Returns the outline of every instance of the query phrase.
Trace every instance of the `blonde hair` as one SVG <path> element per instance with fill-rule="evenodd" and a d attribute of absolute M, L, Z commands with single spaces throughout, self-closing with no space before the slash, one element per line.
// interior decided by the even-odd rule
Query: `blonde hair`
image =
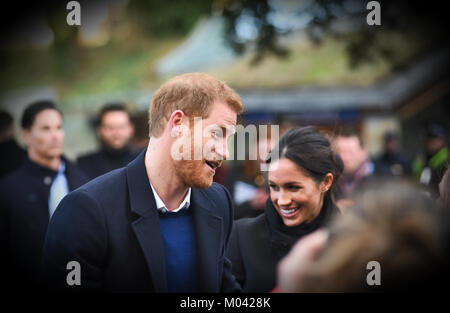
<path fill-rule="evenodd" d="M 423 279 L 429 279 L 429 275 L 435 275 L 444 257 L 444 226 L 439 221 L 438 212 L 433 201 L 417 188 L 403 182 L 401 183 L 385 183 L 369 190 L 359 195 L 356 200 L 357 206 L 337 219 L 332 227 L 330 239 L 328 244 L 319 256 L 306 270 L 306 275 L 299 284 L 297 291 L 306 292 L 338 292 L 383 291 L 396 291 L 407 286 L 411 288 L 421 288 Z M 368 271 L 366 267 L 369 261 L 376 261 L 380 264 L 382 281 L 379 287 L 369 286 L 366 281 Z"/>
<path fill-rule="evenodd" d="M 188 117 L 201 116 L 203 119 L 209 116 L 212 105 L 217 101 L 222 101 L 227 104 L 238 114 L 242 112 L 243 106 L 239 95 L 231 88 L 221 81 L 203 73 L 189 73 L 174 77 L 164 84 L 157 90 L 152 99 L 149 110 L 149 132 L 150 136 L 158 137 L 162 134 L 165 124 L 170 117 L 171 113 L 176 110 L 182 110 Z"/>

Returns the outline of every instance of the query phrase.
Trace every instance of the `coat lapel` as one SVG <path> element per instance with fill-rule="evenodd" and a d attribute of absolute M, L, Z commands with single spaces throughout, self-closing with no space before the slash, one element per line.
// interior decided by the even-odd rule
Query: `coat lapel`
<path fill-rule="evenodd" d="M 199 268 L 199 292 L 216 292 L 220 291 L 219 265 L 221 253 L 221 249 L 223 246 L 223 227 L 222 218 L 212 213 L 215 206 L 214 202 L 208 198 L 205 191 L 193 188 L 191 196 L 191 207 L 193 210 L 196 234 Z"/>
<path fill-rule="evenodd" d="M 156 204 L 146 172 L 144 161 L 145 151 L 142 151 L 138 157 L 127 166 L 127 175 L 128 189 L 131 211 L 141 216 L 131 224 L 144 255 L 148 267 L 150 272 L 155 292 L 167 292 L 167 285 L 164 255 L 164 250 L 158 212 L 156 208 Z"/>

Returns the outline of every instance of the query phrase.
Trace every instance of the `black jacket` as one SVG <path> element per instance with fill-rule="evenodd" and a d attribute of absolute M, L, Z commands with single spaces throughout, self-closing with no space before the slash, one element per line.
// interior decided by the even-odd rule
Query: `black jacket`
<path fill-rule="evenodd" d="M 92 179 L 99 176 L 111 171 L 125 166 L 129 163 L 134 160 L 139 153 L 139 151 L 128 148 L 120 151 L 110 151 L 105 149 L 101 149 L 100 151 L 87 154 L 78 158 L 77 161 L 78 166 Z"/>
<path fill-rule="evenodd" d="M 276 286 L 276 271 L 278 262 L 287 254 L 298 239 L 326 225 L 334 214 L 338 214 L 338 209 L 326 198 L 319 216 L 308 224 L 291 227 L 285 226 L 269 198 L 266 204 L 265 213 L 253 218 L 247 218 L 235 221 L 229 245 L 227 251 L 227 255 L 230 259 L 232 263 L 232 271 L 237 280 L 241 285 L 244 292 L 269 292 Z"/>
<path fill-rule="evenodd" d="M 42 249 L 49 220 L 49 212 L 48 201 L 51 185 L 58 172 L 42 166 L 26 158 L 22 167 L 5 177 L 0 182 L 0 237 L 3 255 L 1 261 L 7 270 L 2 271 L 11 283 L 15 283 L 23 288 L 35 286 L 39 271 Z M 69 190 L 73 190 L 89 180 L 74 164 L 63 158 L 66 166 L 65 174 L 68 181 Z"/>
<path fill-rule="evenodd" d="M 145 151 L 126 167 L 108 173 L 93 180 L 70 194 L 63 199 L 52 217 L 44 246 L 42 272 L 45 285 L 49 288 L 70 291 L 139 292 L 167 292 L 163 242 L 158 213 L 144 164 Z M 204 292 L 222 292 L 241 291 L 231 272 L 231 263 L 225 256 L 225 250 L 232 227 L 232 204 L 229 194 L 223 186 L 213 183 L 209 189 L 200 189 L 192 188 L 190 209 L 193 213 L 197 249 L 199 289 Z M 67 286 L 66 277 L 69 272 L 65 266 L 71 261 L 79 261 L 81 272 L 81 286 Z"/>
<path fill-rule="evenodd" d="M 18 145 L 14 139 L 11 139 L 4 142 L 0 143 L 0 178 L 1 178 L 12 172 L 20 167 L 23 163 L 26 158 L 27 154 L 25 150 Z"/>

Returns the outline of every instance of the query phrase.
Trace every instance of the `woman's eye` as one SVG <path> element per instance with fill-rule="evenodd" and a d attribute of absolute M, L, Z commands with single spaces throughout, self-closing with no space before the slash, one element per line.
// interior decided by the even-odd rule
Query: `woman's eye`
<path fill-rule="evenodd" d="M 275 185 L 269 185 L 269 186 L 271 189 L 276 190 L 277 186 Z"/>
<path fill-rule="evenodd" d="M 300 187 L 298 186 L 293 186 L 289 187 L 289 190 L 294 191 L 296 191 L 300 189 Z"/>

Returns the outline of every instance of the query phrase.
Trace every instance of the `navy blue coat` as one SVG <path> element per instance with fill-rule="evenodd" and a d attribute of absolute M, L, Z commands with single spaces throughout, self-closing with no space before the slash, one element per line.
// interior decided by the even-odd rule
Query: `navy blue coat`
<path fill-rule="evenodd" d="M 27 287 L 34 288 L 37 282 L 41 260 L 41 255 L 49 220 L 49 212 L 48 201 L 51 185 L 58 172 L 42 166 L 26 158 L 22 167 L 0 180 L 0 233 L 1 251 L 3 255 L 0 260 L 1 266 L 5 269 L 3 275 L 10 284 L 18 285 L 22 289 Z M 70 192 L 88 181 L 88 179 L 80 169 L 63 157 L 66 165 L 65 174 L 68 182 Z"/>
<path fill-rule="evenodd" d="M 160 228 L 159 216 L 144 164 L 145 151 L 126 167 L 115 170 L 93 180 L 66 196 L 61 202 L 53 216 L 48 231 L 43 254 L 42 275 L 46 287 L 52 289 L 117 292 L 167 292 L 167 286 L 162 235 Z M 240 291 L 240 287 L 231 273 L 231 263 L 225 256 L 225 251 L 232 227 L 232 204 L 228 191 L 221 185 L 214 183 L 209 189 L 192 189 L 191 197 L 198 255 L 199 289 L 203 292 L 233 292 Z M 65 279 L 70 270 L 65 269 L 69 261 L 78 261 L 81 266 L 81 286 L 68 286 Z"/>

